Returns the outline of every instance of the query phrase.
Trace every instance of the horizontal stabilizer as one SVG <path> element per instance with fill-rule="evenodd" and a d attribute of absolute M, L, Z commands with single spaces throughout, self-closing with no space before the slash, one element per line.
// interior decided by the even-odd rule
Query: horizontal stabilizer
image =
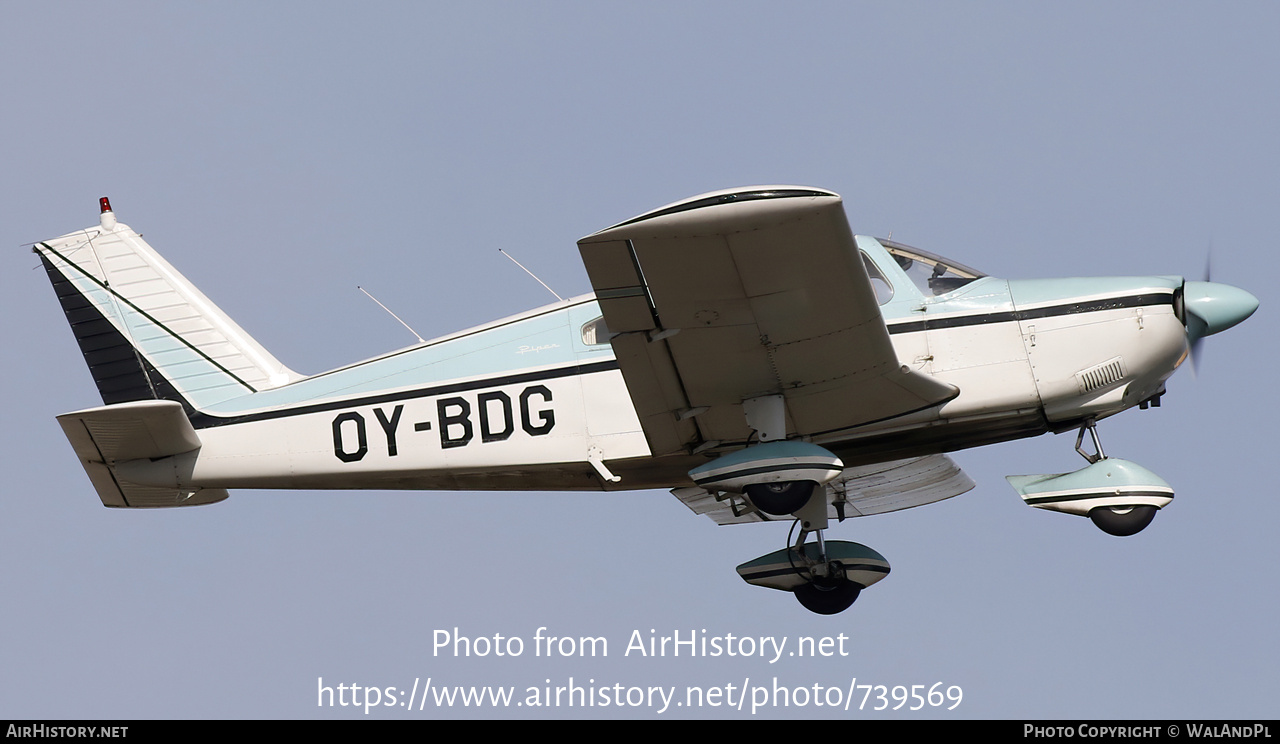
<path fill-rule="evenodd" d="M 173 401 L 150 400 L 117 404 L 82 410 L 57 416 L 58 420 L 105 506 L 130 508 L 184 506 L 212 503 L 228 497 L 224 489 L 184 490 L 134 484 L 119 478 L 116 469 L 117 463 L 142 459 L 153 460 L 194 451 L 201 447 L 200 440 L 180 404 Z"/>

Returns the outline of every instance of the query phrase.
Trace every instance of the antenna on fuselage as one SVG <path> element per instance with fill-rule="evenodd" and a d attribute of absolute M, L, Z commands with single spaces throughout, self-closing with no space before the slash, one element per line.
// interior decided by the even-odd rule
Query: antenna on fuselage
<path fill-rule="evenodd" d="M 358 285 L 356 288 L 366 295 L 407 329 L 414 335 L 421 344 L 426 342 L 417 332 L 398 316 L 371 294 Z"/>
<path fill-rule="evenodd" d="M 558 294 L 526 267 L 509 254 L 506 253 L 503 249 L 499 248 L 498 251 L 508 258 L 527 273 L 546 289 L 556 297 L 556 299 L 563 302 L 565 299 Z"/>

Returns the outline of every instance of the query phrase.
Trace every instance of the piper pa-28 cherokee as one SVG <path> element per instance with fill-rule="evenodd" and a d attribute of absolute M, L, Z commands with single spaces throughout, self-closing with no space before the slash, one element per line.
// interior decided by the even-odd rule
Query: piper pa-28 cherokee
<path fill-rule="evenodd" d="M 1136 534 L 1174 497 L 1168 484 L 1138 464 L 1104 455 L 1094 422 L 1135 406 L 1159 405 L 1167 380 L 1200 339 L 1246 320 L 1258 306 L 1252 294 L 1227 285 L 1168 277 L 1001 280 L 925 251 L 852 233 L 838 194 L 805 187 L 751 187 L 702 195 L 640 215 L 577 242 L 595 292 L 320 374 L 305 377 L 285 367 L 158 255 L 101 200 L 100 225 L 35 245 L 106 405 L 57 417 L 104 505 L 133 508 L 199 505 L 222 501 L 235 488 L 491 490 L 613 490 L 667 488 L 694 511 L 723 524 L 791 519 L 800 527 L 795 543 L 737 567 L 746 582 L 794 593 L 804 607 L 823 614 L 839 613 L 890 570 L 883 556 L 861 544 L 823 539 L 830 521 L 920 506 L 964 493 L 975 485 L 944 452 L 1077 428 L 1076 448 L 1089 465 L 1067 474 L 1008 476 L 1027 505 L 1087 517 L 1111 535 Z"/>

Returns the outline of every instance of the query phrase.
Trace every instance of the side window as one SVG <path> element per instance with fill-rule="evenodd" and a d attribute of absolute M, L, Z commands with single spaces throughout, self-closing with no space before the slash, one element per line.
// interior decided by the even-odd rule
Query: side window
<path fill-rule="evenodd" d="M 883 305 L 890 301 L 894 294 L 893 288 L 885 276 L 865 252 L 860 252 L 879 305 Z"/>
<path fill-rule="evenodd" d="M 581 336 L 583 343 L 589 346 L 607 344 L 613 335 L 608 329 L 606 325 L 603 317 L 599 317 L 583 325 L 581 332 Z"/>

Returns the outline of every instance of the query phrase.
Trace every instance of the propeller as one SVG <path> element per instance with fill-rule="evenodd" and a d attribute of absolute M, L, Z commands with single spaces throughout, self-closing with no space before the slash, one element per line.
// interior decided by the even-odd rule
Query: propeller
<path fill-rule="evenodd" d="M 1197 335 L 1193 336 L 1188 330 L 1189 344 L 1189 353 L 1193 374 L 1197 380 L 1200 376 L 1200 367 L 1203 351 L 1203 341 L 1204 335 Z M 1202 282 L 1211 284 L 1212 250 L 1212 241 L 1207 249 Z"/>
<path fill-rule="evenodd" d="M 1203 338 L 1224 331 L 1249 318 L 1258 307 L 1259 300 L 1250 293 L 1235 286 L 1211 282 L 1211 267 L 1212 253 L 1211 248 L 1207 255 L 1203 281 L 1184 281 L 1181 290 L 1175 300 L 1178 316 L 1185 326 L 1193 370 L 1198 378 Z"/>

